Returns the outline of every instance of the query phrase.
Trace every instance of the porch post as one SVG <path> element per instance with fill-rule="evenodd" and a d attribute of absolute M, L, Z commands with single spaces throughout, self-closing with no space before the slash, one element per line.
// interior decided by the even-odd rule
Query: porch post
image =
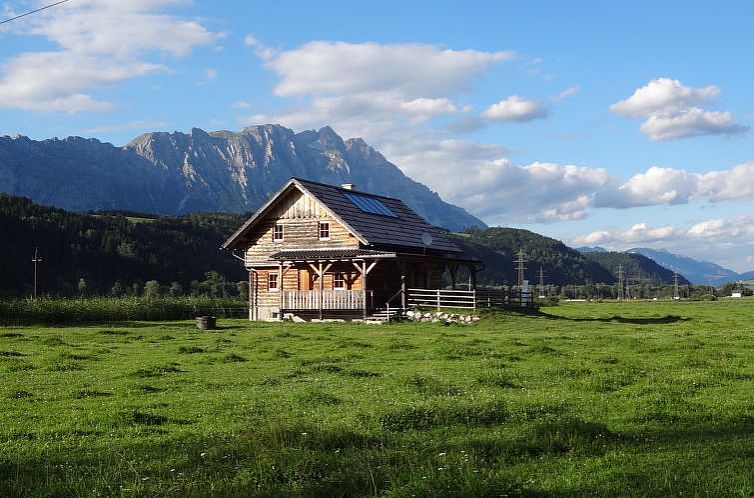
<path fill-rule="evenodd" d="M 283 264 L 280 260 L 278 270 L 278 282 L 279 304 L 279 309 L 278 316 L 279 320 L 283 321 L 283 298 L 284 286 L 283 281 L 284 283 L 283 272 Z"/>
<path fill-rule="evenodd" d="M 362 281 L 363 303 L 363 320 L 366 321 L 367 315 L 367 264 L 365 259 L 362 263 Z"/>
<path fill-rule="evenodd" d="M 319 261 L 318 265 L 319 287 L 319 303 L 318 310 L 319 314 L 318 315 L 320 320 L 324 319 L 323 318 L 323 304 L 324 282 L 324 278 L 323 263 Z"/>
<path fill-rule="evenodd" d="M 255 270 L 250 268 L 249 271 L 249 277 L 248 281 L 249 289 L 248 295 L 249 315 L 249 320 L 257 320 L 257 310 L 255 304 L 257 290 L 256 287 L 256 282 L 257 278 Z"/>
<path fill-rule="evenodd" d="M 401 307 L 404 311 L 406 308 L 407 297 L 406 292 L 406 266 L 405 262 L 399 262 L 400 274 L 401 298 Z"/>

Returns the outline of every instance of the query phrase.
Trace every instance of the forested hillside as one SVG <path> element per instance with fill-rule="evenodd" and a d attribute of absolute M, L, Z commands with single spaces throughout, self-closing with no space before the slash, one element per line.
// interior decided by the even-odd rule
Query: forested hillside
<path fill-rule="evenodd" d="M 85 294 L 116 295 L 144 294 L 147 281 L 158 281 L 162 293 L 223 295 L 243 292 L 243 286 L 236 288 L 236 283 L 247 278 L 241 263 L 218 246 L 245 220 L 246 216 L 216 213 L 199 213 L 176 217 L 160 216 L 130 212 L 105 212 L 81 214 L 35 204 L 29 199 L 0 195 L 0 239 L 6 241 L 0 261 L 0 296 L 28 296 L 32 293 L 34 249 L 38 246 L 43 260 L 39 267 L 39 289 L 42 294 L 69 296 Z M 538 283 L 538 272 L 542 267 L 545 284 L 553 286 L 594 283 L 614 283 L 614 275 L 594 260 L 566 246 L 562 242 L 524 230 L 504 228 L 473 229 L 454 236 L 468 257 L 481 259 L 485 268 L 477 280 L 482 285 L 516 285 L 515 259 L 517 251 L 522 250 L 527 261 L 526 278 L 533 284 Z M 622 255 L 634 261 L 643 258 L 645 274 L 657 274 L 667 284 L 667 275 L 646 265 L 649 259 L 636 255 Z M 625 263 L 626 271 L 634 275 L 635 267 Z"/>
<path fill-rule="evenodd" d="M 479 276 L 479 284 L 500 284 L 515 285 L 517 280 L 515 260 L 517 251 L 522 250 L 527 261 L 525 276 L 532 284 L 537 283 L 539 270 L 543 270 L 545 284 L 563 285 L 593 283 L 612 283 L 615 279 L 610 272 L 594 261 L 587 259 L 579 252 L 568 247 L 560 241 L 525 230 L 499 227 L 482 230 L 474 229 L 456 236 L 467 256 L 478 258 L 485 263 L 485 269 Z"/>
<path fill-rule="evenodd" d="M 669 285 L 673 283 L 673 276 L 674 272 L 660 265 L 651 259 L 638 253 L 611 252 L 593 252 L 583 253 L 586 258 L 595 262 L 609 270 L 616 278 L 621 265 L 626 279 L 651 285 Z M 679 284 L 685 285 L 691 283 L 680 274 L 679 277 Z"/>
<path fill-rule="evenodd" d="M 0 240 L 4 241 L 0 262 L 0 296 L 22 296 L 31 294 L 33 278 L 32 257 L 37 246 L 43 261 L 39 266 L 39 288 L 41 293 L 58 295 L 142 293 L 146 281 L 155 280 L 165 286 L 172 286 L 172 293 L 188 294 L 194 292 L 226 293 L 233 291 L 234 283 L 223 290 L 225 283 L 245 280 L 246 274 L 240 262 L 227 253 L 218 249 L 223 240 L 239 226 L 245 216 L 213 213 L 204 213 L 175 217 L 137 218 L 111 214 L 87 215 L 34 204 L 29 199 L 0 195 Z"/>

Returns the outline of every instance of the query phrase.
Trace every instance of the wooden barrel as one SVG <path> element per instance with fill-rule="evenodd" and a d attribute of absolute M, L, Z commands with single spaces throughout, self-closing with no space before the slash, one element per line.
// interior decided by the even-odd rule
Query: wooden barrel
<path fill-rule="evenodd" d="M 198 329 L 203 330 L 212 330 L 216 328 L 216 317 L 212 316 L 202 316 L 200 317 L 196 317 L 196 324 Z"/>

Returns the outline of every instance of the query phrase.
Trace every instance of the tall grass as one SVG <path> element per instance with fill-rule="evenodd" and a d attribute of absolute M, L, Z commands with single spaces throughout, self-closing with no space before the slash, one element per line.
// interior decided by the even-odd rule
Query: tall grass
<path fill-rule="evenodd" d="M 70 299 L 59 298 L 51 299 L 20 299 L 0 301 L 0 325 L 74 323 L 98 321 L 102 322 L 140 320 L 148 321 L 189 319 L 202 315 L 214 315 L 222 318 L 243 317 L 247 311 L 246 303 L 238 298 L 176 297 L 150 298 L 134 297 L 112 298 L 108 297 L 93 297 Z"/>

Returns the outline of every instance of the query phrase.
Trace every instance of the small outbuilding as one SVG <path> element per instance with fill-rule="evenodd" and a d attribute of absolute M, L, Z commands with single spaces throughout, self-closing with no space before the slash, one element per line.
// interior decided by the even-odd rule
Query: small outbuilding
<path fill-rule="evenodd" d="M 386 319 L 413 304 L 442 302 L 444 306 L 475 307 L 476 272 L 482 267 L 479 261 L 466 258 L 447 232 L 430 224 L 400 200 L 359 191 L 351 184 L 335 186 L 293 177 L 223 244 L 222 249 L 240 252 L 249 276 L 249 316 L 251 320 L 278 320 L 289 314 L 305 319 Z"/>

